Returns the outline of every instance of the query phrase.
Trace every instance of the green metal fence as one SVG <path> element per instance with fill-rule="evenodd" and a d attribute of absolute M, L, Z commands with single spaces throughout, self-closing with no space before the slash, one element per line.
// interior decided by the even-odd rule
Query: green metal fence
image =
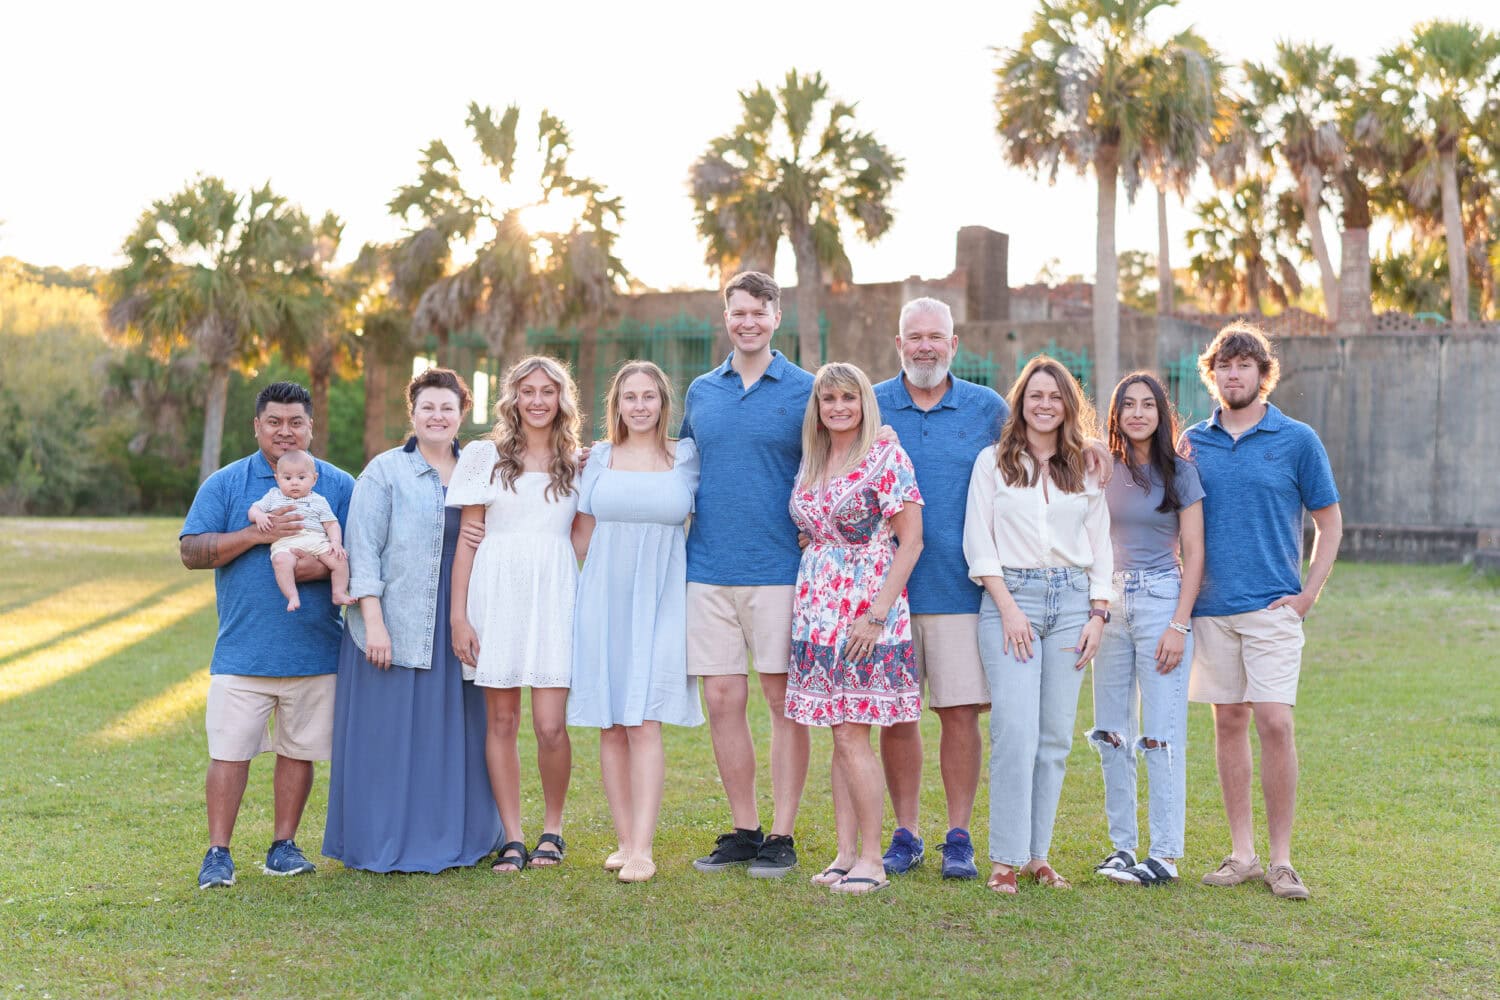
<path fill-rule="evenodd" d="M 1017 376 L 1032 358 L 1044 354 L 1053 358 L 1065 367 L 1077 379 L 1086 395 L 1093 396 L 1092 378 L 1094 371 L 1094 364 L 1086 347 L 1076 353 L 1065 348 L 1059 347 L 1054 339 L 1050 339 L 1043 349 L 1019 356 L 1017 360 L 1016 372 Z"/>
<path fill-rule="evenodd" d="M 954 376 L 992 388 L 1002 393 L 1006 387 L 997 385 L 998 364 L 994 361 L 993 352 L 988 352 L 982 357 L 966 350 L 960 346 L 949 369 Z"/>
<path fill-rule="evenodd" d="M 1200 378 L 1198 357 L 1204 346 L 1200 345 L 1197 349 L 1184 351 L 1175 359 L 1165 365 L 1166 390 L 1183 426 L 1189 426 L 1212 415 L 1214 404 Z"/>

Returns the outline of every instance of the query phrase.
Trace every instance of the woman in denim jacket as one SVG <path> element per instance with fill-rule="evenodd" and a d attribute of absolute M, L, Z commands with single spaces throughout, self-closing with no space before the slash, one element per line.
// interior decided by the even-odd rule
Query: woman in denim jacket
<path fill-rule="evenodd" d="M 1191 614 L 1203 574 L 1203 490 L 1194 464 L 1174 452 L 1177 428 L 1162 384 L 1148 372 L 1127 375 L 1114 390 L 1108 416 L 1108 441 L 1117 467 L 1106 491 L 1110 514 L 1116 596 L 1112 621 L 1107 624 L 1093 672 L 1095 722 L 1089 738 L 1100 754 L 1105 790 L 1105 808 L 1113 851 L 1094 870 L 1119 883 L 1146 886 L 1170 884 L 1178 879 L 1176 863 L 1184 851 L 1188 678 L 1191 662 Z M 1149 856 L 1138 858 L 1136 753 L 1145 757 L 1149 786 Z"/>
<path fill-rule="evenodd" d="M 467 385 L 450 369 L 428 369 L 406 387 L 414 435 L 405 445 L 375 456 L 358 479 L 350 505 L 347 536 L 352 594 L 359 603 L 349 609 L 339 658 L 327 824 L 322 851 L 349 867 L 373 871 L 434 872 L 478 863 L 500 843 L 501 824 L 489 787 L 484 755 L 485 719 L 483 694 L 463 679 L 461 665 L 453 652 L 449 624 L 450 569 L 458 545 L 477 546 L 479 539 L 459 534 L 459 510 L 445 507 L 446 488 L 459 456 L 456 437 L 472 401 Z"/>

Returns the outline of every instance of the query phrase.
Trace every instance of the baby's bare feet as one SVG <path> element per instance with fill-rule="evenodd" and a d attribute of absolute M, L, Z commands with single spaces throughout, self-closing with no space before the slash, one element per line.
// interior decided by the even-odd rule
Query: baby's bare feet
<path fill-rule="evenodd" d="M 332 604 L 340 606 L 352 606 L 358 602 L 346 592 L 337 592 L 332 595 Z"/>
<path fill-rule="evenodd" d="M 289 612 L 296 612 L 300 607 L 300 598 L 294 598 L 289 600 L 286 609 Z"/>

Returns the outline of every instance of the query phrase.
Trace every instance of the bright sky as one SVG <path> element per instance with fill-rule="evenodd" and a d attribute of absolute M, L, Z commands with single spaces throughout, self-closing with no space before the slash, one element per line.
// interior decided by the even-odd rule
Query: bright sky
<path fill-rule="evenodd" d="M 543 105 L 564 119 L 575 137 L 574 167 L 623 195 L 627 215 L 618 251 L 632 274 L 654 288 L 711 285 L 693 225 L 685 181 L 690 163 L 739 117 L 737 90 L 780 79 L 788 69 L 821 70 L 838 97 L 858 102 L 857 120 L 906 160 L 907 177 L 895 192 L 896 226 L 874 247 L 850 241 L 855 280 L 870 282 L 949 273 L 957 228 L 979 223 L 1011 234 L 1011 283 L 1025 283 L 1052 257 L 1068 272 L 1093 273 L 1095 193 L 1092 180 L 1063 174 L 1054 187 L 1003 164 L 993 123 L 994 47 L 1016 44 L 1034 8 L 1025 0 L 985 3 L 927 0 L 921 4 L 783 2 L 495 3 L 425 0 L 420 4 L 266 0 L 250 3 L 140 2 L 11 4 L 0 22 L 0 253 L 40 264 L 114 266 L 122 239 L 151 200 L 174 192 L 197 172 L 218 174 L 242 189 L 265 180 L 313 214 L 332 209 L 346 220 L 345 248 L 399 234 L 384 207 L 395 188 L 414 177 L 418 151 L 433 137 L 463 146 L 466 103 L 521 104 L 526 129 Z M 1187 0 L 1160 15 L 1160 32 L 1192 23 L 1231 60 L 1270 58 L 1277 37 L 1335 43 L 1343 51 L 1366 60 L 1405 34 L 1417 16 L 1463 17 L 1500 28 L 1492 0 L 1428 0 L 1419 6 L 1358 0 L 1260 0 L 1253 4 Z M 1155 249 L 1154 199 L 1148 191 L 1117 220 L 1119 249 Z M 1174 263 L 1186 262 L 1179 239 L 1189 213 L 1173 205 Z M 777 271 L 790 283 L 794 268 L 784 247 Z"/>

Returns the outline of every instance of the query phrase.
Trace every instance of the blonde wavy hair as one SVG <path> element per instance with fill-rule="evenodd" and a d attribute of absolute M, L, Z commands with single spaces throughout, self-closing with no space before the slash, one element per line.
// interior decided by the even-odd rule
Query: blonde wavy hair
<path fill-rule="evenodd" d="M 1050 481 L 1065 493 L 1081 493 L 1085 485 L 1084 450 L 1088 439 L 1094 435 L 1096 422 L 1093 408 L 1070 371 L 1056 360 L 1046 355 L 1037 355 L 1027 363 L 1008 394 L 1010 416 L 1003 428 L 996 449 L 997 465 L 1006 484 L 1013 487 L 1036 485 L 1043 469 L 1029 454 L 1024 404 L 1025 394 L 1032 378 L 1038 374 L 1048 374 L 1055 380 L 1063 400 L 1064 416 L 1057 433 L 1057 449 L 1047 464 Z"/>
<path fill-rule="evenodd" d="M 661 408 L 655 434 L 657 444 L 662 453 L 670 459 L 671 453 L 668 447 L 668 433 L 674 404 L 672 384 L 660 367 L 649 360 L 628 360 L 621 365 L 611 380 L 606 396 L 606 424 L 609 443 L 616 445 L 622 444 L 628 437 L 629 432 L 620 409 L 620 395 L 625 380 L 639 374 L 648 375 L 658 392 Z"/>
<path fill-rule="evenodd" d="M 552 454 L 547 471 L 551 479 L 544 495 L 555 501 L 572 493 L 577 472 L 576 454 L 580 443 L 580 418 L 577 388 L 565 364 L 548 356 L 525 356 L 503 375 L 500 395 L 494 410 L 494 424 L 489 436 L 496 446 L 498 457 L 492 477 L 498 477 L 503 487 L 515 492 L 515 481 L 524 471 L 525 436 L 519 394 L 521 381 L 538 371 L 543 372 L 558 388 L 559 405 L 549 435 L 549 443 Z"/>
<path fill-rule="evenodd" d="M 820 487 L 829 480 L 851 471 L 869 452 L 877 439 L 879 409 L 869 379 L 859 367 L 845 362 L 831 362 L 818 369 L 804 416 L 802 435 L 802 460 L 797 479 L 801 488 Z M 852 390 L 859 396 L 861 407 L 861 421 L 858 436 L 841 466 L 836 469 L 830 467 L 832 439 L 820 416 L 819 400 L 821 393 L 829 390 L 839 391 Z"/>

